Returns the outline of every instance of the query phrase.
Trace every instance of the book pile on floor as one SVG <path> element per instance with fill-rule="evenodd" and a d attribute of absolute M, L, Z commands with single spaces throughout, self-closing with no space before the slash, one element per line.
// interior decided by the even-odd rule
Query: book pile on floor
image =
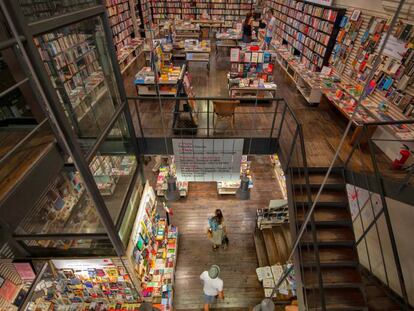
<path fill-rule="evenodd" d="M 265 297 L 270 297 L 275 286 L 278 282 L 282 276 L 285 270 L 291 268 L 292 264 L 281 265 L 277 264 L 272 266 L 260 267 L 256 269 L 256 273 L 260 282 L 262 283 L 264 290 Z M 295 272 L 293 268 L 289 274 L 283 282 L 279 286 L 277 291 L 272 298 L 290 299 L 296 296 L 296 287 Z"/>

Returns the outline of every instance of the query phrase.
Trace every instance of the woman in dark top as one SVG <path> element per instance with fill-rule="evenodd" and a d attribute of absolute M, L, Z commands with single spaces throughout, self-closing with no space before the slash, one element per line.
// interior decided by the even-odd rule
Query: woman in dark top
<path fill-rule="evenodd" d="M 252 40 L 252 21 L 253 23 L 252 13 L 249 12 L 246 16 L 246 18 L 243 24 L 243 32 L 242 41 L 245 43 L 250 43 Z"/>

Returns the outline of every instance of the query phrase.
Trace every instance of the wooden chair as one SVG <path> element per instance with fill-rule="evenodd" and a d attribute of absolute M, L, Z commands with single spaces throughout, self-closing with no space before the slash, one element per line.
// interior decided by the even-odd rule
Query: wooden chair
<path fill-rule="evenodd" d="M 217 123 L 215 121 L 215 117 L 217 118 L 217 122 L 220 121 L 225 121 L 229 120 L 231 125 L 232 129 L 234 129 L 235 117 L 235 110 L 237 106 L 238 106 L 240 102 L 235 100 L 214 100 L 213 103 L 214 110 L 213 115 L 213 132 L 215 132 Z"/>

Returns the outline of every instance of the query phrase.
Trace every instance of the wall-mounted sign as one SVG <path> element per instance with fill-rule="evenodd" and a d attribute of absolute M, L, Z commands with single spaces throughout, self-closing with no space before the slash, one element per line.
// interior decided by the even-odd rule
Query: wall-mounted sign
<path fill-rule="evenodd" d="M 231 181 L 240 179 L 240 166 L 243 148 L 243 139 L 173 139 L 173 144 L 174 158 L 176 166 L 176 173 L 178 181 L 198 181 L 202 182 L 219 181 Z"/>

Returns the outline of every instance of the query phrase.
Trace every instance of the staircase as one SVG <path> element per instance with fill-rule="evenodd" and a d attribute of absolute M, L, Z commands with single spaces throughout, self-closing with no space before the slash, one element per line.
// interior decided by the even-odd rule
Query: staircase
<path fill-rule="evenodd" d="M 266 228 L 262 230 L 256 228 L 254 235 L 254 239 L 256 251 L 258 262 L 258 266 L 261 267 L 269 266 L 277 264 L 285 264 L 288 258 L 291 247 L 291 239 L 289 225 L 287 224 L 282 224 L 278 225 L 275 225 L 270 228 Z"/>
<path fill-rule="evenodd" d="M 300 245 L 301 254 L 300 259 L 303 268 L 302 277 L 305 298 L 308 306 L 308 310 L 323 310 L 321 299 L 324 296 L 326 310 L 367 310 L 362 281 L 358 266 L 358 259 L 356 250 L 354 246 L 354 237 L 343 172 L 342 168 L 334 168 L 320 197 L 314 211 L 314 221 L 316 238 L 319 257 L 322 288 L 319 284 L 318 261 L 315 252 L 314 235 L 309 224 L 302 238 Z M 292 169 L 291 178 L 291 193 L 294 200 L 296 213 L 295 218 L 296 224 L 299 228 L 305 220 L 306 213 L 312 205 L 308 202 L 308 195 L 306 191 L 306 182 L 303 169 Z M 312 202 L 314 200 L 326 174 L 327 168 L 309 168 L 309 175 L 310 190 Z"/>

